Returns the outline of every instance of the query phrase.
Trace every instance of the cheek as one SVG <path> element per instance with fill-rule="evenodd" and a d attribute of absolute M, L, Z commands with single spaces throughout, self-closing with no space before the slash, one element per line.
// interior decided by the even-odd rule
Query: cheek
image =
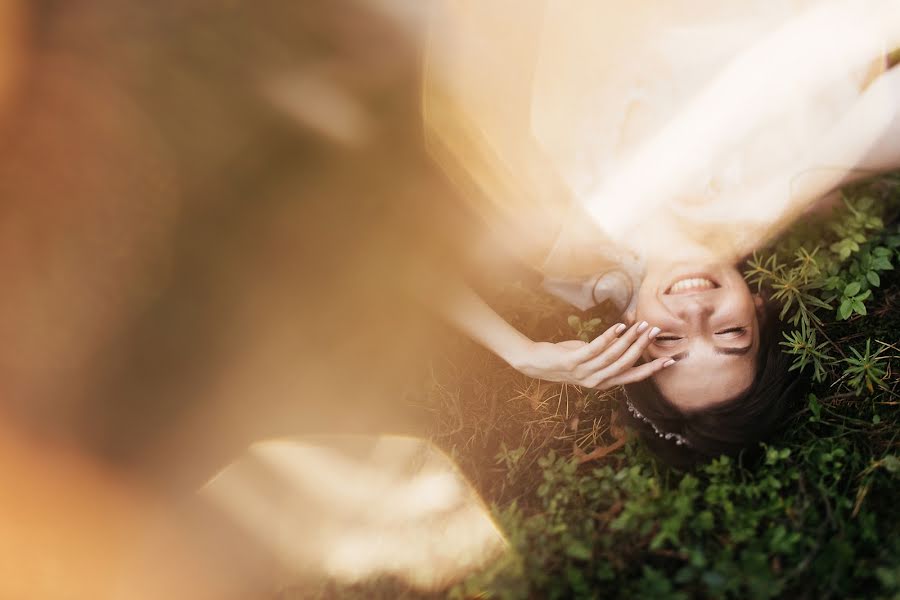
<path fill-rule="evenodd" d="M 643 351 L 641 357 L 641 362 L 645 363 L 650 362 L 656 359 L 661 357 L 663 355 L 658 351 L 654 351 L 649 347 Z"/>
<path fill-rule="evenodd" d="M 759 312 L 757 306 L 752 297 L 751 297 L 742 303 L 741 310 L 743 320 L 752 321 L 755 325 Z"/>
<path fill-rule="evenodd" d="M 666 328 L 662 325 L 670 320 L 669 314 L 663 306 L 654 298 L 650 298 L 645 301 L 639 300 L 634 313 L 634 318 L 633 322 L 647 321 L 651 326 L 658 326 Z"/>
<path fill-rule="evenodd" d="M 741 290 L 728 294 L 722 301 L 721 308 L 731 319 L 747 322 L 754 319 L 757 314 L 757 307 L 752 294 L 747 290 Z"/>

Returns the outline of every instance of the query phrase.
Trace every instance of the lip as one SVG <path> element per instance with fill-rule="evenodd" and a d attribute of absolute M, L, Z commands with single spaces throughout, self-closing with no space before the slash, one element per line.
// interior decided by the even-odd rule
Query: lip
<path fill-rule="evenodd" d="M 663 292 L 664 295 L 689 295 L 706 293 L 722 287 L 718 280 L 708 273 L 697 272 L 679 275 L 671 280 Z M 688 279 L 705 279 L 711 282 L 715 286 L 711 289 L 693 289 L 672 293 L 671 289 L 675 284 Z"/>

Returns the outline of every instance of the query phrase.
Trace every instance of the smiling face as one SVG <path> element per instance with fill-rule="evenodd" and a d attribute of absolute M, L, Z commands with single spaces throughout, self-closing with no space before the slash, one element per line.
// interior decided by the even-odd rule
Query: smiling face
<path fill-rule="evenodd" d="M 684 411 L 697 410 L 729 400 L 746 390 L 754 380 L 760 343 L 759 316 L 762 300 L 752 294 L 740 273 L 731 265 L 676 264 L 651 266 L 639 290 L 635 318 L 660 328 L 661 332 L 645 352 L 644 359 L 649 360 L 669 356 L 677 361 L 675 365 L 658 373 L 653 379 L 661 393 L 671 402 Z"/>

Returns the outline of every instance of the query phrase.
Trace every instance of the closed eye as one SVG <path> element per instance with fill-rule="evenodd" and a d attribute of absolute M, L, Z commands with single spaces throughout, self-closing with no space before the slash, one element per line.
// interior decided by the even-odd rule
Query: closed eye
<path fill-rule="evenodd" d="M 681 337 L 675 336 L 659 335 L 654 339 L 657 341 L 677 341 L 682 339 Z"/>
<path fill-rule="evenodd" d="M 716 332 L 717 335 L 727 334 L 734 333 L 741 335 L 746 332 L 746 327 L 732 327 Z"/>

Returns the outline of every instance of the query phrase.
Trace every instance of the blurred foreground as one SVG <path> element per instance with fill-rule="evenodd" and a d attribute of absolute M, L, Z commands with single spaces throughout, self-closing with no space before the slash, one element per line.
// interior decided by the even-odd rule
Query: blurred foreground
<path fill-rule="evenodd" d="M 441 268 L 453 269 L 469 221 L 423 152 L 418 114 L 417 16 L 389 2 L 227 2 L 200 0 L 163 5 L 129 0 L 1 1 L 0 10 L 0 266 L 5 278 L 0 303 L 0 431 L 0 488 L 4 489 L 0 597 L 22 599 L 246 598 L 272 589 L 277 558 L 269 539 L 241 529 L 252 502 L 234 513 L 234 498 L 194 497 L 193 492 L 256 440 L 285 435 L 338 433 L 423 432 L 420 417 L 406 399 L 441 331 L 421 305 L 422 291 L 433 288 Z M 448 481 L 422 493 L 453 498 L 461 519 L 473 518 L 485 537 L 466 538 L 488 557 L 500 539 L 478 503 L 444 459 L 435 458 Z M 310 543 L 339 549 L 326 519 L 313 506 L 360 502 L 360 464 L 328 460 L 356 489 L 328 488 L 331 498 L 293 507 L 325 527 Z M 416 554 L 402 574 L 423 578 L 444 576 L 457 565 Z M 395 482 L 370 464 L 366 497 L 417 485 L 420 479 Z M 367 571 L 366 555 L 383 549 L 354 543 L 354 551 L 331 557 L 357 576 Z M 319 553 L 298 531 L 298 561 Z M 211 489 L 233 483 L 246 464 L 237 463 Z M 390 523 L 418 523 L 417 517 L 394 514 Z M 471 565 L 482 554 L 467 551 L 460 565 Z"/>

